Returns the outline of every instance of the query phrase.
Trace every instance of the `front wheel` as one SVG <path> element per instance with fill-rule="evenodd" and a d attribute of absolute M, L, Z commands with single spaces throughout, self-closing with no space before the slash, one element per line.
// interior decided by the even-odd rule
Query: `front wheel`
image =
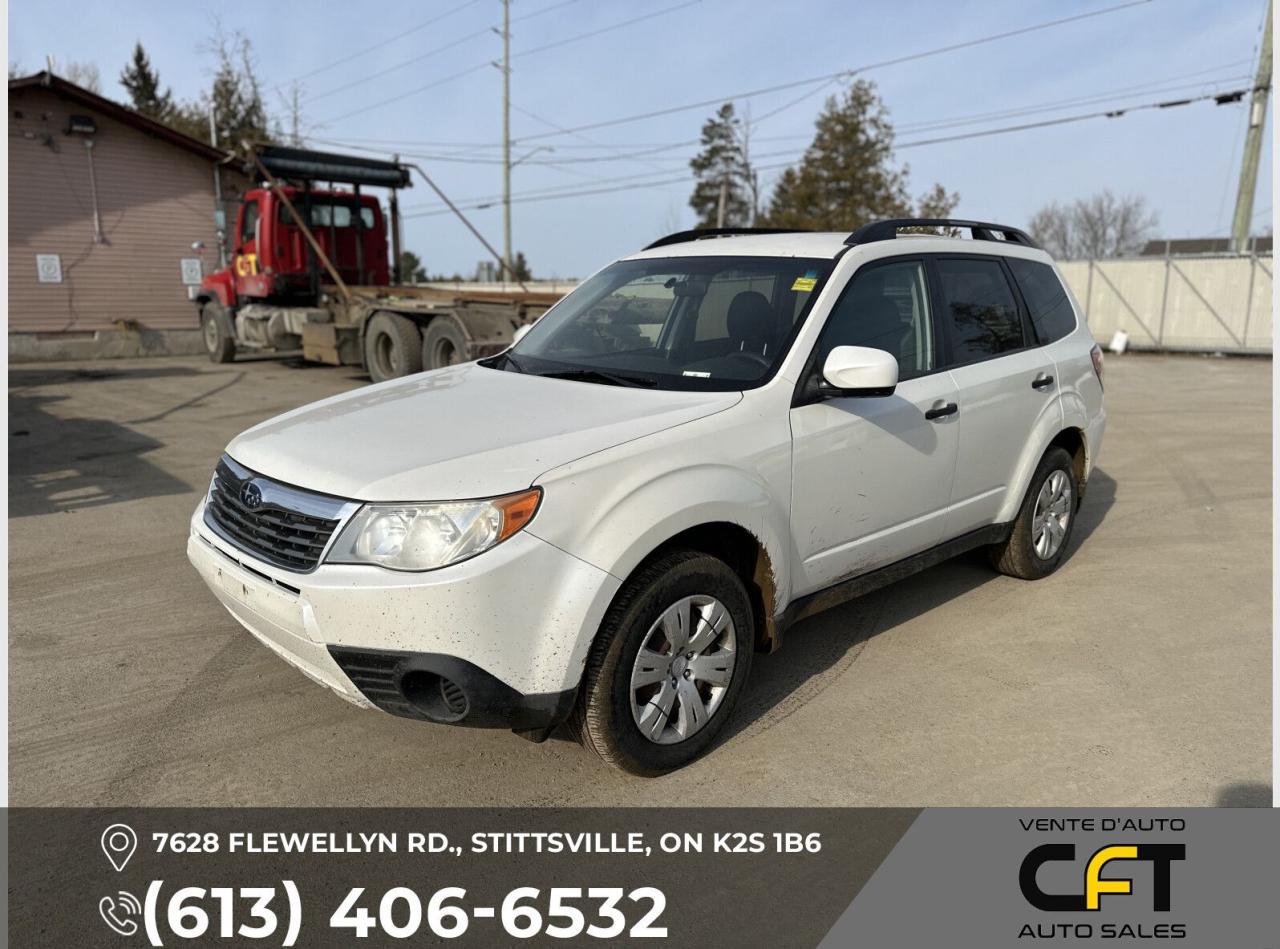
<path fill-rule="evenodd" d="M 584 745 L 614 766 L 634 774 L 652 776 L 669 772 L 698 758 L 710 748 L 728 720 L 748 674 L 754 643 L 754 617 L 742 580 L 722 561 L 698 552 L 680 550 L 640 570 L 626 583 L 606 616 L 590 654 L 572 723 Z"/>
<path fill-rule="evenodd" d="M 202 306 L 200 313 L 202 340 L 211 361 L 215 363 L 230 363 L 234 358 L 236 350 L 234 337 L 231 331 L 231 321 L 224 308 L 215 301 L 209 301 Z"/>
<path fill-rule="evenodd" d="M 1072 457 L 1061 447 L 1052 447 L 1045 453 L 1031 480 L 1008 540 L 991 549 L 993 565 L 1002 573 L 1022 579 L 1040 579 L 1054 572 L 1065 559 L 1074 526 L 1079 496 L 1079 489 Z"/>

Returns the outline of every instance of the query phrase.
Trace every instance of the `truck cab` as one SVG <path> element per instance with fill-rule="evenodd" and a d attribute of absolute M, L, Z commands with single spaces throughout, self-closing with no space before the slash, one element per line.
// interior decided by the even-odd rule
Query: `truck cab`
<path fill-rule="evenodd" d="M 268 188 L 255 188 L 247 191 L 239 208 L 232 237 L 232 254 L 228 266 L 204 278 L 202 289 L 214 293 L 223 307 L 234 308 L 244 301 L 314 305 L 319 292 L 318 274 L 313 252 L 286 203 Z M 384 287 L 390 284 L 386 219 L 376 197 L 337 190 L 312 190 L 285 185 L 282 189 L 342 279 L 350 285 Z"/>

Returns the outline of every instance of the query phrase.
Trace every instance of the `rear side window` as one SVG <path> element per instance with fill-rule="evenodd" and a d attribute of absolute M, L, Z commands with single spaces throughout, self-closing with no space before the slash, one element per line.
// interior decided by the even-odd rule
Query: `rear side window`
<path fill-rule="evenodd" d="M 1015 258 L 1007 258 L 1007 262 L 1021 291 L 1039 340 L 1045 344 L 1059 340 L 1073 332 L 1076 327 L 1076 316 L 1069 298 L 1053 268 L 1043 263 Z"/>
<path fill-rule="evenodd" d="M 1025 343 L 1022 323 L 1014 295 L 999 261 L 990 259 L 962 258 L 938 258 L 936 264 L 943 296 L 944 319 L 951 334 L 954 364 L 963 364 L 1023 348 Z"/>

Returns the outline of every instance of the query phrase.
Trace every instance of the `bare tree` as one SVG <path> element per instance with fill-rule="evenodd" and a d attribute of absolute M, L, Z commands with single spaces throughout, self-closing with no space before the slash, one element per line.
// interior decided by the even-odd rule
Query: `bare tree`
<path fill-rule="evenodd" d="M 96 94 L 101 94 L 101 81 L 100 72 L 96 64 L 89 62 L 68 61 L 60 71 L 60 75 L 65 79 Z"/>
<path fill-rule="evenodd" d="M 1075 256 L 1074 233 L 1072 221 L 1072 208 L 1054 202 L 1042 208 L 1032 216 L 1029 226 L 1030 232 L 1037 242 L 1056 258 L 1064 259 Z"/>
<path fill-rule="evenodd" d="M 303 85 L 294 79 L 284 91 L 277 91 L 283 113 L 283 120 L 276 122 L 283 127 L 276 129 L 275 136 L 295 147 L 302 147 L 314 126 L 306 119 L 301 103 L 306 94 Z"/>
<path fill-rule="evenodd" d="M 1040 209 L 1032 218 L 1029 226 L 1033 237 L 1053 255 L 1062 259 L 1116 257 L 1136 254 L 1147 241 L 1158 222 L 1158 217 L 1142 195 L 1117 196 L 1107 188 L 1093 195 L 1077 200 L 1069 205 L 1050 204 Z"/>

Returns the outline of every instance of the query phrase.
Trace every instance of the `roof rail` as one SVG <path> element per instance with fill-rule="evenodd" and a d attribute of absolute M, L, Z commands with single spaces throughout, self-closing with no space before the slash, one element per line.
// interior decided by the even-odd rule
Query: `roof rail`
<path fill-rule="evenodd" d="M 689 242 L 709 238 L 743 235 L 793 233 L 806 231 L 802 228 L 766 228 L 744 227 L 727 227 L 725 228 L 707 228 L 693 229 L 676 232 L 665 236 L 648 245 L 643 249 L 647 250 L 675 244 Z"/>
<path fill-rule="evenodd" d="M 863 226 L 849 235 L 844 242 L 847 246 L 896 239 L 897 229 L 912 227 L 943 227 L 969 229 L 974 240 L 1000 240 L 994 235 L 1001 234 L 1004 241 L 1034 248 L 1039 248 L 1031 237 L 1022 230 L 1005 225 L 985 222 L 955 219 L 919 218 L 876 220 Z"/>

